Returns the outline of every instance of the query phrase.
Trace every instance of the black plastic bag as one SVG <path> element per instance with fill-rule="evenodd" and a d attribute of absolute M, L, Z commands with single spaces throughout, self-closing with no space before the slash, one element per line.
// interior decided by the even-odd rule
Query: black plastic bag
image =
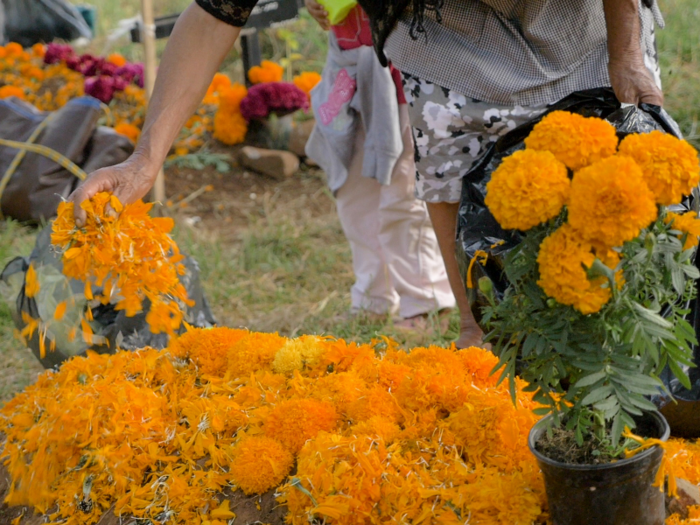
<path fill-rule="evenodd" d="M 92 38 L 92 32 L 79 11 L 66 0 L 2 0 L 5 12 L 5 39 L 9 42 L 16 42 L 25 47 L 30 47 L 37 43 L 47 43 L 56 39 L 71 41 L 80 38 Z"/>
<path fill-rule="evenodd" d="M 673 119 L 660 107 L 644 104 L 637 107 L 630 105 L 621 106 L 611 89 L 596 89 L 576 93 L 549 107 L 547 112 L 540 117 L 515 129 L 494 143 L 478 164 L 474 166 L 464 178 L 457 227 L 458 246 L 457 255 L 465 281 L 471 284 L 467 291 L 473 313 L 477 321 L 481 322 L 481 308 L 489 304 L 485 293 L 492 294 L 497 299 L 501 298 L 509 284 L 502 270 L 505 255 L 519 243 L 521 238 L 517 231 L 506 231 L 501 228 L 484 203 L 487 183 L 504 158 L 525 147 L 524 140 L 539 121 L 552 111 L 564 110 L 583 115 L 604 118 L 614 125 L 620 138 L 633 133 L 643 133 L 658 130 L 681 137 L 680 129 Z M 661 394 L 652 399 L 671 424 L 674 435 L 681 437 L 700 437 L 700 367 L 686 370 L 691 380 L 692 390 L 686 390 L 669 370 L 664 371 L 661 378 L 672 397 Z M 700 310 L 697 299 L 687 306 L 691 309 L 688 318 L 700 339 Z M 690 198 L 673 210 L 681 213 L 691 209 Z M 694 348 L 694 363 L 700 365 L 700 346 Z M 696 285 L 700 294 L 700 281 Z M 696 256 L 696 267 L 700 262 Z"/>
<path fill-rule="evenodd" d="M 86 354 L 87 346 L 81 339 L 68 337 L 68 330 L 82 314 L 87 303 L 84 297 L 84 283 L 63 276 L 61 258 L 50 243 L 51 226 L 47 226 L 39 235 L 30 258 L 18 257 L 9 262 L 0 275 L 0 291 L 10 306 L 14 322 L 20 331 L 26 325 L 21 316 L 23 311 L 33 318 L 49 322 L 57 347 L 51 352 L 48 348 L 42 358 L 38 333 L 34 334 L 27 342 L 32 352 L 45 368 L 53 368 L 73 356 Z M 163 348 L 168 344 L 168 334 L 152 334 L 146 321 L 149 304 L 144 304 L 144 311 L 133 317 L 127 317 L 123 311 L 116 311 L 112 304 L 96 306 L 92 310 L 94 320 L 92 327 L 100 344 L 93 345 L 90 350 L 100 353 L 114 353 L 117 348 L 124 350 L 136 350 L 144 347 Z M 194 306 L 184 308 L 186 323 L 197 327 L 211 327 L 216 323 L 203 292 L 199 277 L 199 266 L 193 258 L 187 256 L 182 263 L 187 272 L 179 278 Z M 25 293 L 25 276 L 30 263 L 34 266 L 42 288 L 36 297 L 28 298 Z M 64 316 L 66 321 L 63 325 L 52 321 L 57 304 L 64 301 L 75 306 L 68 308 Z M 94 293 L 101 293 L 100 289 L 95 288 Z"/>

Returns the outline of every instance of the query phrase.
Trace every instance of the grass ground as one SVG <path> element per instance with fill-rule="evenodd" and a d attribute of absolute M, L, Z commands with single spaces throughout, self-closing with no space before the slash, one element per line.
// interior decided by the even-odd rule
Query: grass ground
<path fill-rule="evenodd" d="M 391 323 L 347 318 L 349 291 L 353 279 L 349 251 L 336 216 L 332 198 L 325 189 L 322 175 L 307 170 L 294 179 L 279 183 L 268 180 L 256 180 L 254 175 L 229 193 L 227 202 L 212 203 L 212 209 L 225 209 L 208 222 L 197 222 L 200 213 L 196 207 L 180 213 L 176 237 L 181 246 L 198 260 L 201 266 L 203 283 L 216 317 L 222 324 L 291 335 L 306 333 L 327 333 L 353 340 L 367 341 L 380 335 L 394 336 L 409 346 L 431 343 L 444 344 L 456 335 L 454 318 L 446 335 L 434 329 L 421 336 L 408 335 L 395 331 Z M 698 120 L 700 116 L 700 6 L 696 0 L 659 0 L 667 21 L 667 29 L 657 34 L 664 78 L 667 110 L 678 120 L 689 139 L 700 147 Z M 14 339 L 9 307 L 0 300 L 0 400 L 4 400 L 34 380 L 41 369 L 31 354 Z M 289 34 L 275 30 L 267 32 L 263 42 L 268 55 L 280 60 L 288 48 L 301 55 L 295 68 L 320 69 L 324 46 L 323 36 L 306 16 L 285 29 L 305 36 L 297 42 Z M 29 255 L 36 232 L 9 221 L 0 224 L 0 268 L 16 255 Z M 139 0 L 81 0 L 98 6 L 98 33 L 101 39 L 121 19 L 133 16 L 138 12 Z M 181 9 L 189 0 L 155 0 L 158 15 Z M 200 174 L 169 172 L 169 181 L 194 179 L 202 185 Z M 139 48 L 120 41 L 120 50 L 138 59 Z M 236 68 L 236 52 L 229 57 L 228 68 Z M 169 184 L 169 195 L 180 190 Z"/>

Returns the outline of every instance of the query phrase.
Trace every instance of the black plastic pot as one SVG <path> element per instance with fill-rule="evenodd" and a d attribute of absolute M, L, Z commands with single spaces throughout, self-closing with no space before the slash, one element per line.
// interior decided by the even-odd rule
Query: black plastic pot
<path fill-rule="evenodd" d="M 630 458 L 603 465 L 578 465 L 561 463 L 548 458 L 535 449 L 535 444 L 546 430 L 548 417 L 534 425 L 529 435 L 528 446 L 537 459 L 544 476 L 550 514 L 554 525 L 663 525 L 665 520 L 664 494 L 658 488 L 652 486 L 663 455 L 663 450 L 658 447 L 653 447 Z M 667 440 L 670 434 L 669 426 L 663 416 L 657 413 L 647 413 L 637 421 L 639 427 L 645 428 L 644 436 Z"/>

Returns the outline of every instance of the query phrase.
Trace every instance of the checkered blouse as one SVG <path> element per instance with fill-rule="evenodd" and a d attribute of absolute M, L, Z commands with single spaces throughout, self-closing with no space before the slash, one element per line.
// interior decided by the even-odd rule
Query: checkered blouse
<path fill-rule="evenodd" d="M 427 10 L 424 15 L 424 33 L 412 38 L 410 28 L 413 15 L 408 7 L 401 13 L 377 13 L 377 0 L 358 0 L 372 20 L 375 47 L 382 60 L 384 52 L 398 69 L 469 97 L 486 102 L 510 105 L 539 105 L 554 102 L 575 91 L 610 85 L 607 67 L 607 36 L 602 0 L 444 0 L 439 23 L 434 11 Z M 195 0 L 199 5 L 214 16 L 232 25 L 243 26 L 257 0 Z M 652 71 L 657 68 L 656 51 L 654 41 L 654 26 L 664 24 L 655 1 L 649 8 L 649 0 L 640 0 L 641 41 L 647 65 Z M 392 5 L 406 5 L 407 0 L 398 0 Z"/>

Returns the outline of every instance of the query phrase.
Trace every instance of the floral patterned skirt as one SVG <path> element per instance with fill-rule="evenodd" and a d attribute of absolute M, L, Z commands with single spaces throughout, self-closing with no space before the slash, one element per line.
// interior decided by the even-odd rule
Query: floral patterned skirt
<path fill-rule="evenodd" d="M 404 91 L 409 107 L 409 114 L 414 136 L 416 169 L 416 197 L 427 202 L 459 202 L 463 177 L 486 151 L 489 144 L 520 125 L 546 112 L 547 105 L 535 106 L 507 106 L 476 100 L 408 74 L 403 73 Z"/>

